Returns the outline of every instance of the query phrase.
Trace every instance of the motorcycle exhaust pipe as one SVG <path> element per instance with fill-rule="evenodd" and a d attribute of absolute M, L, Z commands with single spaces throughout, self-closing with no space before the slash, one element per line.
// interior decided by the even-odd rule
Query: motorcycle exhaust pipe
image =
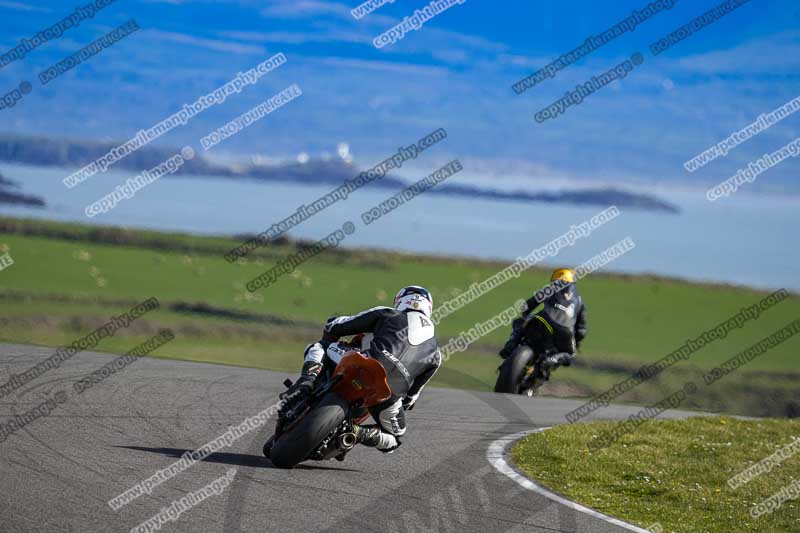
<path fill-rule="evenodd" d="M 353 432 L 348 432 L 340 435 L 337 441 L 339 449 L 343 451 L 348 451 L 354 447 L 356 443 L 356 436 Z"/>

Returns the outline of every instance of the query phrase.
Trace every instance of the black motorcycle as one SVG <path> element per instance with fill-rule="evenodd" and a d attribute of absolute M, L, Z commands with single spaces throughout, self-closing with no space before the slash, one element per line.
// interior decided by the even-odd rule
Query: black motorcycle
<path fill-rule="evenodd" d="M 551 336 L 542 335 L 540 330 L 535 322 L 529 320 L 522 327 L 522 341 L 504 361 L 499 368 L 499 374 L 493 391 L 501 393 L 522 394 L 531 397 L 535 395 L 540 387 L 550 378 L 550 370 L 544 367 L 543 362 L 549 356 L 558 352 Z"/>
<path fill-rule="evenodd" d="M 499 369 L 499 373 L 494 390 L 495 392 L 526 395 L 530 397 L 534 396 L 544 382 L 549 381 L 550 371 L 542 367 L 541 363 L 548 356 L 554 354 L 555 350 L 547 351 L 537 355 L 530 346 L 523 344 L 515 349 L 511 356 L 504 360 Z"/>

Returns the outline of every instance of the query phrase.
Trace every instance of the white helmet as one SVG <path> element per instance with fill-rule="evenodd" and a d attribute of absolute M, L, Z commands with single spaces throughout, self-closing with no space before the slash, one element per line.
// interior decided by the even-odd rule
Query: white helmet
<path fill-rule="evenodd" d="M 429 292 L 425 288 L 418 286 L 408 286 L 401 289 L 397 294 L 395 298 L 395 308 L 399 311 L 413 310 L 421 312 L 431 319 L 433 304 L 432 297 Z"/>

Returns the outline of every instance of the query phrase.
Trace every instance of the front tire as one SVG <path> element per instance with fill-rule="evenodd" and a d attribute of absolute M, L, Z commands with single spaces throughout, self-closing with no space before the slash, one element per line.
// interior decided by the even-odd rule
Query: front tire
<path fill-rule="evenodd" d="M 277 468 L 291 468 L 305 460 L 320 444 L 326 436 L 345 420 L 350 406 L 335 393 L 329 392 L 320 402 L 317 406 L 290 429 L 279 436 L 274 442 L 270 451 L 270 460 Z"/>
<path fill-rule="evenodd" d="M 526 372 L 528 365 L 532 359 L 533 355 L 533 351 L 528 345 L 519 345 L 509 357 L 504 360 L 500 368 L 500 372 L 495 387 L 495 392 L 503 393 L 516 394 L 520 394 L 520 384 Z"/>

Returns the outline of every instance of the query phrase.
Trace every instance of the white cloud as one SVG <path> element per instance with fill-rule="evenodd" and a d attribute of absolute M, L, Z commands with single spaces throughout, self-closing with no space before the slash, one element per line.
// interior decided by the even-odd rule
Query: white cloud
<path fill-rule="evenodd" d="M 53 11 L 48 8 L 44 7 L 36 6 L 20 2 L 8 1 L 4 0 L 0 0 L 0 8 L 3 8 L 21 11 L 30 11 L 43 12 L 48 13 Z"/>
<path fill-rule="evenodd" d="M 230 31 L 220 32 L 220 36 L 242 41 L 254 43 L 266 43 L 297 44 L 335 42 L 370 43 L 370 37 L 361 33 L 343 30 L 330 29 L 318 31 L 299 31 L 295 32 L 287 31 L 265 32 L 237 31 Z"/>
<path fill-rule="evenodd" d="M 278 0 L 273 2 L 269 7 L 264 8 L 261 12 L 264 16 L 270 17 L 289 18 L 304 18 L 322 15 L 334 15 L 352 18 L 349 7 L 343 4 L 318 0 Z"/>
<path fill-rule="evenodd" d="M 800 32 L 786 32 L 769 36 L 752 39 L 740 45 L 724 50 L 717 50 L 685 57 L 676 61 L 677 66 L 686 71 L 710 75 L 732 74 L 736 75 L 749 74 L 797 74 L 800 69 Z"/>
<path fill-rule="evenodd" d="M 447 76 L 449 71 L 441 67 L 404 63 L 384 61 L 355 59 L 336 57 L 328 57 L 321 60 L 320 63 L 348 68 L 366 70 L 374 70 L 404 74 L 415 74 Z"/>
<path fill-rule="evenodd" d="M 265 51 L 263 47 L 233 42 L 232 41 L 208 39 L 181 33 L 161 31 L 162 30 L 144 30 L 149 36 L 153 37 L 157 40 L 174 42 L 221 52 L 230 52 L 238 54 L 264 54 Z"/>

